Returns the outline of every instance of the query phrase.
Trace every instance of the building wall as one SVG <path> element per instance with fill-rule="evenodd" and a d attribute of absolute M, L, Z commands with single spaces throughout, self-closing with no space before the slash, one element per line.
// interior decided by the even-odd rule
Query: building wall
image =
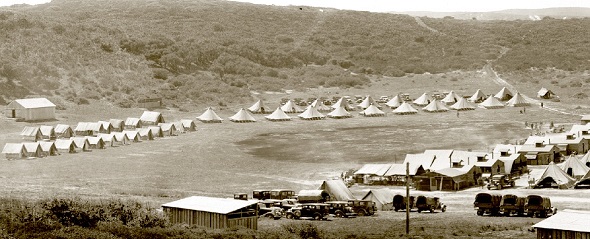
<path fill-rule="evenodd" d="M 257 228 L 257 216 L 249 217 L 245 217 L 229 219 L 227 215 L 223 214 L 214 213 L 199 211 L 185 209 L 173 208 L 164 207 L 164 211 L 168 216 L 171 223 L 178 224 L 176 223 L 184 224 L 201 226 L 210 228 L 215 229 L 221 229 L 239 226 L 242 226 L 246 228 L 256 230 Z"/>
<path fill-rule="evenodd" d="M 566 230 L 549 229 L 537 228 L 537 239 L 586 239 L 590 239 L 590 233 L 586 232 L 564 231 Z"/>
<path fill-rule="evenodd" d="M 55 119 L 55 107 L 48 107 L 44 108 L 39 108 L 25 109 L 27 108 L 16 109 L 16 117 L 19 118 L 24 118 L 26 122 L 27 121 L 33 121 L 42 120 Z"/>

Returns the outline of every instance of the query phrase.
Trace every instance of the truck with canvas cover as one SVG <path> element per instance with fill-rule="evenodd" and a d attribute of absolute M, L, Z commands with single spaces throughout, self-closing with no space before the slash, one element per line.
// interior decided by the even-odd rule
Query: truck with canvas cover
<path fill-rule="evenodd" d="M 502 197 L 501 195 L 497 194 L 482 193 L 478 193 L 475 198 L 474 207 L 477 211 L 477 215 L 481 216 L 485 214 L 498 215 L 498 214 L 500 210 L 500 204 Z"/>
<path fill-rule="evenodd" d="M 398 194 L 393 197 L 393 207 L 395 211 L 404 210 L 405 212 L 406 206 L 407 198 L 401 195 Z M 415 199 L 414 196 L 410 196 L 410 206 L 409 204 L 410 211 L 413 207 L 414 209 L 414 203 Z"/>
<path fill-rule="evenodd" d="M 500 212 L 505 216 L 517 215 L 521 216 L 524 215 L 524 206 L 525 198 L 523 197 L 519 197 L 515 195 L 511 194 L 505 194 L 507 195 L 503 195 L 500 204 Z"/>
<path fill-rule="evenodd" d="M 447 211 L 446 210 L 446 205 L 440 202 L 439 198 L 438 197 L 434 197 L 418 196 L 416 199 L 415 205 L 418 210 L 419 214 L 422 211 L 429 211 L 432 213 L 436 210 L 440 210 L 443 212 Z"/>
<path fill-rule="evenodd" d="M 347 218 L 352 217 L 356 217 L 357 213 L 354 212 L 353 209 L 347 201 L 328 201 L 330 202 L 325 202 L 330 205 L 329 206 L 329 210 L 330 214 L 334 215 L 334 217 L 343 217 Z"/>
<path fill-rule="evenodd" d="M 330 197 L 329 193 L 323 190 L 302 190 L 298 193 L 297 197 L 297 201 L 300 203 L 323 203 L 330 200 Z"/>
<path fill-rule="evenodd" d="M 359 216 L 370 216 L 376 213 L 377 208 L 374 201 L 368 200 L 358 200 L 354 199 L 356 200 L 348 200 L 349 205 L 353 208 L 353 211 Z"/>
<path fill-rule="evenodd" d="M 536 217 L 535 216 L 544 218 L 551 214 L 553 214 L 557 211 L 551 206 L 551 202 L 548 197 L 544 197 L 537 195 L 530 195 L 526 197 L 524 204 L 525 211 L 527 215 L 531 217 Z"/>
<path fill-rule="evenodd" d="M 514 180 L 507 175 L 495 175 L 490 179 L 490 183 L 487 185 L 487 189 L 490 190 L 493 188 L 496 189 L 500 190 L 507 187 L 514 187 L 515 183 Z"/>

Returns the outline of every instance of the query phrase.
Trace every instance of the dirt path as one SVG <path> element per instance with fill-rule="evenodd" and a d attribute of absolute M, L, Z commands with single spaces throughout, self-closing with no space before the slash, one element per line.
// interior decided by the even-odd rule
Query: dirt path
<path fill-rule="evenodd" d="M 425 24 L 420 17 L 416 16 L 414 18 L 418 25 L 425 28 L 434 33 L 442 35 L 447 35 L 444 33 L 440 32 L 437 30 Z"/>

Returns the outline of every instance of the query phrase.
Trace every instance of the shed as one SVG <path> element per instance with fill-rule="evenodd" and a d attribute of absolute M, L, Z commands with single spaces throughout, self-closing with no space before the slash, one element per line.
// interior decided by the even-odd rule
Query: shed
<path fill-rule="evenodd" d="M 74 131 L 73 130 L 69 125 L 61 124 L 57 124 L 54 130 L 55 130 L 56 138 L 69 138 L 73 136 L 74 135 Z"/>
<path fill-rule="evenodd" d="M 377 210 L 385 211 L 389 211 L 393 209 L 393 197 L 394 197 L 396 193 L 394 193 L 391 189 L 385 188 L 382 188 L 378 189 L 372 189 L 361 199 L 364 200 L 370 200 L 376 203 Z"/>
<path fill-rule="evenodd" d="M 39 127 L 33 126 L 25 126 L 22 131 L 21 130 L 20 136 L 22 136 L 23 140 L 31 141 L 35 142 L 41 140 L 43 137 Z"/>
<path fill-rule="evenodd" d="M 13 101 L 7 105 L 6 109 L 10 118 L 21 118 L 27 121 L 32 121 L 51 120 L 55 119 L 55 111 L 56 105 L 52 103 L 52 102 L 45 98 L 32 98 L 28 99 L 18 99 Z"/>
<path fill-rule="evenodd" d="M 17 159 L 26 158 L 27 152 L 23 144 L 19 143 L 6 143 L 1 153 L 5 155 L 6 159 Z"/>
<path fill-rule="evenodd" d="M 165 123 L 164 119 L 161 113 L 160 112 L 150 111 L 144 111 L 140 118 L 139 118 L 143 126 L 144 125 L 157 125 L 160 123 Z"/>
<path fill-rule="evenodd" d="M 42 125 L 44 126 L 40 126 L 39 128 L 43 139 L 51 140 L 55 140 L 56 136 L 55 130 L 53 126 L 48 126 Z"/>
<path fill-rule="evenodd" d="M 162 205 L 163 211 L 168 217 L 171 223 L 180 224 L 187 224 L 193 226 L 200 226 L 215 229 L 222 229 L 240 226 L 250 229 L 256 230 L 258 226 L 258 208 L 257 201 L 253 200 L 241 200 L 222 198 L 218 198 L 199 196 L 194 196 L 167 203 Z"/>
<path fill-rule="evenodd" d="M 566 239 L 573 238 L 586 239 L 590 238 L 590 228 L 589 224 L 590 220 L 590 211 L 585 211 L 564 209 L 548 218 L 531 226 L 537 230 L 537 239 L 562 238 Z"/>

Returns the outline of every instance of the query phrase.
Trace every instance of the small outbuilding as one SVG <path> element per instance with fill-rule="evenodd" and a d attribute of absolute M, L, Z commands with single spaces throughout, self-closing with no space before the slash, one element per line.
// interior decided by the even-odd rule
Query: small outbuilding
<path fill-rule="evenodd" d="M 199 196 L 194 196 L 167 203 L 162 205 L 163 211 L 168 217 L 171 223 L 178 224 L 187 224 L 191 226 L 200 226 L 215 229 L 222 229 L 238 227 L 244 227 L 250 229 L 257 230 L 258 224 L 258 201 L 252 200 L 241 200 L 225 198 L 218 198 Z"/>
<path fill-rule="evenodd" d="M 550 90 L 544 87 L 543 87 L 538 91 L 537 96 L 540 98 L 545 99 L 549 99 L 553 98 L 555 94 Z"/>
<path fill-rule="evenodd" d="M 590 238 L 590 228 L 589 224 L 590 220 L 590 211 L 583 211 L 566 209 L 560 211 L 552 216 L 531 226 L 537 230 L 537 239 L 548 239 L 561 238 L 568 239 L 570 238 L 575 239 L 585 239 Z"/>
<path fill-rule="evenodd" d="M 7 105 L 6 110 L 10 112 L 7 114 L 9 118 L 19 118 L 25 121 L 34 121 L 51 120 L 55 119 L 55 111 L 56 105 L 52 103 L 52 102 L 45 98 L 32 98 L 28 99 L 18 99 L 13 101 Z"/>

